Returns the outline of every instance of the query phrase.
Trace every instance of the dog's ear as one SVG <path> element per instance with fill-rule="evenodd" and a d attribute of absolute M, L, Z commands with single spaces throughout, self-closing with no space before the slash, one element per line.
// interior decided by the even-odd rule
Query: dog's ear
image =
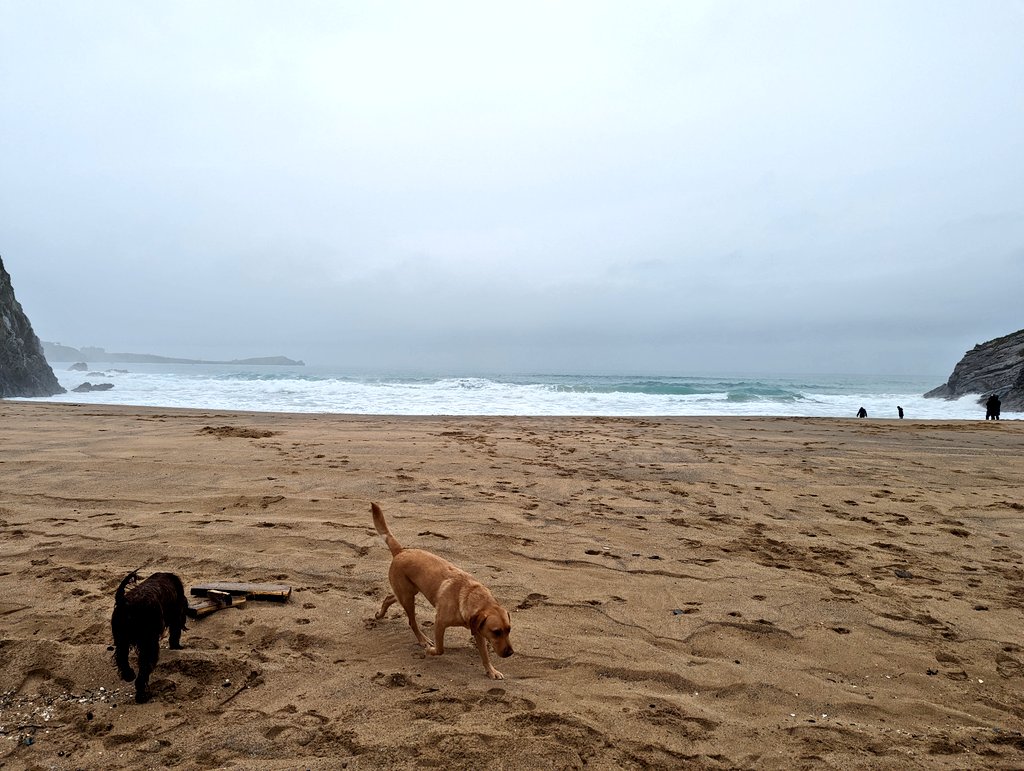
<path fill-rule="evenodd" d="M 486 620 L 486 615 L 484 612 L 480 611 L 471 618 L 470 625 L 470 629 L 473 635 L 478 635 L 481 631 Z"/>

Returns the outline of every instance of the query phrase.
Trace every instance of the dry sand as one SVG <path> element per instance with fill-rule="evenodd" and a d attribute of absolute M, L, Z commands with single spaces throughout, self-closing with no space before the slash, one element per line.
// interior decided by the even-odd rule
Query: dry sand
<path fill-rule="evenodd" d="M 7 768 L 581 768 L 1019 768 L 1024 766 L 1024 568 L 1024 423 L 877 421 L 751 418 L 415 418 L 256 414 L 0 402 L 0 766 Z M 515 657 L 496 661 L 506 680 L 488 680 L 466 630 L 450 629 L 444 657 L 425 657 L 397 607 L 381 622 L 372 619 L 385 592 L 388 552 L 372 529 L 368 503 L 380 500 L 398 539 L 437 552 L 478 576 L 512 613 Z M 118 680 L 108 647 L 113 590 L 127 570 L 176 571 L 188 585 L 210 580 L 281 581 L 295 589 L 287 605 L 251 602 L 190 623 L 180 651 L 163 649 L 150 704 L 135 705 L 131 686 Z"/>

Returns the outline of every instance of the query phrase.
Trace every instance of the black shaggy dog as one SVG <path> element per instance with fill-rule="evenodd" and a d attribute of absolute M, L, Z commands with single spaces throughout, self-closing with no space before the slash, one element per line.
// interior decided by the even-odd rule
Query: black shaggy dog
<path fill-rule="evenodd" d="M 173 573 L 155 573 L 126 593 L 127 585 L 138 581 L 137 571 L 133 571 L 122 580 L 115 594 L 115 605 L 111 620 L 115 651 L 115 662 L 122 679 L 129 682 L 135 680 L 137 703 L 143 703 L 149 699 L 148 685 L 150 676 L 158 661 L 160 641 L 165 629 L 169 629 L 169 647 L 180 650 L 180 636 L 186 621 L 187 601 L 181 579 Z M 129 650 L 134 647 L 138 654 L 138 678 L 128 662 Z"/>

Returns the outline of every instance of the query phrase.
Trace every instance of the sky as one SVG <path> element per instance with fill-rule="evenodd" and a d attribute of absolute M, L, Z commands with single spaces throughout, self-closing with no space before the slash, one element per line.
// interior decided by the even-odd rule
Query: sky
<path fill-rule="evenodd" d="M 969 347 L 1024 327 L 1024 0 L 963 0 L 539 2 L 315 2 L 96 0 L 0 0 L 0 255 L 39 338 L 74 346 L 212 359 L 278 355 L 372 372 L 650 374 L 819 373 L 946 375 Z"/>

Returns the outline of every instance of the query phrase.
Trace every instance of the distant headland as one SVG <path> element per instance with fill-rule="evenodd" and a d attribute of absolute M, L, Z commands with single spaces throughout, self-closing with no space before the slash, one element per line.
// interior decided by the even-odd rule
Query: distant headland
<path fill-rule="evenodd" d="M 198 364 L 291 366 L 305 366 L 303 361 L 280 356 L 259 357 L 219 361 L 169 357 L 151 354 L 107 352 L 104 348 L 87 346 L 80 349 L 52 342 L 42 341 L 43 351 L 48 362 L 131 363 Z"/>

